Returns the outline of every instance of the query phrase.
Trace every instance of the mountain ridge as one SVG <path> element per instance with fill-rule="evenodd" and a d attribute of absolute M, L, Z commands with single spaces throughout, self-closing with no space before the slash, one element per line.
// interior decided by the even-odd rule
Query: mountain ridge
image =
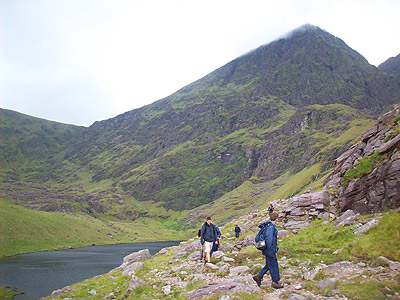
<path fill-rule="evenodd" d="M 149 214 L 149 209 L 140 204 L 145 202 L 169 210 L 186 210 L 211 202 L 249 182 L 254 185 L 268 182 L 272 184 L 271 190 L 276 191 L 284 185 L 284 180 L 292 177 L 302 170 L 320 164 L 308 178 L 324 173 L 333 159 L 344 150 L 381 112 L 400 99 L 400 85 L 393 75 L 381 72 L 341 40 L 315 26 L 305 26 L 306 30 L 295 31 L 289 36 L 260 47 L 236 59 L 171 95 L 144 107 L 127 112 L 111 119 L 97 122 L 77 134 L 74 140 L 53 157 L 44 157 L 47 164 L 16 163 L 5 171 L 15 168 L 30 183 L 46 187 L 55 195 L 62 186 L 66 194 L 49 205 L 36 203 L 36 208 L 55 210 L 68 206 L 71 212 L 82 211 L 97 217 L 107 216 L 108 207 L 113 207 L 119 198 L 118 218 L 136 219 Z M 8 197 L 21 204 L 28 205 L 36 200 L 15 192 L 18 188 L 11 182 L 6 190 Z M 32 171 L 38 175 L 33 179 L 28 176 Z"/>

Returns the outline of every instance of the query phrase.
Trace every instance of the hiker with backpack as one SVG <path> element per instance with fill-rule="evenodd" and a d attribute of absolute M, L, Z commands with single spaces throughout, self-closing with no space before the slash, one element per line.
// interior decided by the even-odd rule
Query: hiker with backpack
<path fill-rule="evenodd" d="M 241 230 L 239 226 L 238 225 L 237 223 L 235 226 L 235 230 L 234 228 L 235 232 L 235 237 L 238 238 L 239 238 L 239 237 Z"/>
<path fill-rule="evenodd" d="M 212 224 L 211 217 L 207 217 L 206 221 L 202 226 L 201 231 L 201 235 L 200 239 L 202 247 L 204 247 L 204 250 L 206 254 L 205 264 L 210 262 L 210 253 L 212 249 L 214 242 L 217 238 L 217 235 L 214 224 Z"/>
<path fill-rule="evenodd" d="M 204 247 L 200 244 L 200 261 L 204 261 L 205 257 Z M 201 227 L 198 231 L 198 238 L 200 242 L 201 240 Z"/>
<path fill-rule="evenodd" d="M 221 235 L 220 229 L 219 229 L 217 225 L 213 224 L 212 224 L 215 228 L 216 237 L 215 238 L 213 244 L 213 246 L 210 252 L 210 257 L 212 256 L 213 252 L 218 251 L 220 243 Z"/>
<path fill-rule="evenodd" d="M 279 267 L 276 255 L 279 249 L 277 244 L 278 232 L 275 224 L 278 220 L 278 215 L 275 211 L 270 214 L 270 221 L 265 222 L 259 225 L 260 230 L 255 239 L 255 245 L 257 249 L 261 250 L 266 259 L 266 263 L 262 270 L 256 275 L 252 277 L 259 287 L 264 276 L 269 269 L 272 281 L 272 285 L 275 289 L 284 288 L 279 282 L 280 280 Z"/>

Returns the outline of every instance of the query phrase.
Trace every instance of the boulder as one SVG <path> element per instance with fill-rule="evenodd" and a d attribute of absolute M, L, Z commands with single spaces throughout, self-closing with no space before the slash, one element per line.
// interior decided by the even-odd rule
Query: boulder
<path fill-rule="evenodd" d="M 291 232 L 287 230 L 279 230 L 278 233 L 278 238 L 283 238 L 288 236 L 291 235 Z"/>
<path fill-rule="evenodd" d="M 151 258 L 151 255 L 148 249 L 144 249 L 137 252 L 135 252 L 127 256 L 123 259 L 123 263 L 119 268 L 125 269 L 126 267 L 135 262 L 146 260 Z"/>
<path fill-rule="evenodd" d="M 310 281 L 314 280 L 314 279 L 318 273 L 322 271 L 322 267 L 320 266 L 316 266 L 316 267 L 312 269 L 313 270 L 307 272 L 303 274 L 303 278 L 308 281 Z"/>
<path fill-rule="evenodd" d="M 323 280 L 318 283 L 316 287 L 321 290 L 325 289 L 326 288 L 334 285 L 339 279 L 337 278 L 328 278 L 324 280 Z"/>
<path fill-rule="evenodd" d="M 374 219 L 363 225 L 354 231 L 352 232 L 356 235 L 359 235 L 364 233 L 368 231 L 370 229 L 378 225 L 379 223 L 380 222 L 376 219 Z"/>
<path fill-rule="evenodd" d="M 327 276 L 335 276 L 340 278 L 344 276 L 346 276 L 357 273 L 362 273 L 363 271 L 359 266 L 352 263 L 353 262 L 346 261 L 342 261 L 329 266 L 328 267 L 327 269 L 323 271 L 324 275 Z"/>
<path fill-rule="evenodd" d="M 291 293 L 287 299 L 288 300 L 303 300 L 307 299 L 303 296 L 298 294 L 293 293 L 292 295 Z"/>
<path fill-rule="evenodd" d="M 214 252 L 213 252 L 212 256 L 216 259 L 220 259 L 224 257 L 225 256 L 224 252 L 220 251 L 216 251 Z"/>
<path fill-rule="evenodd" d="M 249 284 L 238 282 L 230 282 L 226 282 L 214 283 L 205 285 L 200 287 L 196 289 L 185 293 L 185 297 L 188 297 L 188 300 L 193 300 L 200 299 L 216 295 L 217 294 L 227 294 L 231 295 L 239 293 L 253 294 L 254 293 L 260 292 L 260 288 L 255 284 Z"/>
<path fill-rule="evenodd" d="M 250 268 L 246 266 L 237 266 L 239 267 L 235 267 L 230 269 L 230 273 L 232 276 L 236 276 L 241 275 L 250 274 Z"/>
<path fill-rule="evenodd" d="M 380 256 L 370 265 L 373 267 L 377 267 L 379 266 L 388 267 L 392 270 L 399 272 L 400 272 L 400 262 L 395 262 L 388 259 L 386 257 Z"/>
<path fill-rule="evenodd" d="M 348 210 L 342 214 L 337 220 L 337 223 L 341 223 L 342 222 L 346 219 L 348 218 L 355 217 L 355 214 L 353 210 Z"/>
<path fill-rule="evenodd" d="M 180 259 L 186 255 L 187 255 L 187 252 L 180 252 L 176 253 L 173 257 L 173 259 Z"/>
<path fill-rule="evenodd" d="M 52 292 L 51 295 L 52 296 L 61 296 L 61 295 L 77 291 L 77 289 L 63 288 L 64 289 L 59 289 Z"/>
<path fill-rule="evenodd" d="M 129 286 L 125 293 L 126 298 L 132 291 L 134 289 L 139 286 L 144 285 L 146 285 L 145 281 L 135 276 L 132 276 L 130 283 L 129 281 Z"/>
<path fill-rule="evenodd" d="M 144 268 L 144 263 L 142 262 L 134 262 L 126 267 L 123 272 L 122 275 L 126 276 L 130 276 L 134 274 L 136 270 Z"/>
<path fill-rule="evenodd" d="M 347 226 L 355 224 L 358 220 L 358 219 L 353 210 L 348 210 L 342 214 L 336 221 L 337 222 L 339 226 Z"/>
<path fill-rule="evenodd" d="M 193 260 L 198 261 L 202 258 L 201 257 L 200 251 L 197 251 L 191 254 L 186 258 L 189 260 Z"/>
<path fill-rule="evenodd" d="M 305 228 L 309 226 L 310 226 L 310 222 L 307 220 L 299 221 L 291 220 L 286 223 L 285 223 L 284 227 L 288 229 L 298 229 Z"/>

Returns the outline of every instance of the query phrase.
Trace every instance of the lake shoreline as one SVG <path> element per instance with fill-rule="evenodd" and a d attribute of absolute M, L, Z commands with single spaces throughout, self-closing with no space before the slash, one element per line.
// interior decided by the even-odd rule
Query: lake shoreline
<path fill-rule="evenodd" d="M 158 241 L 154 242 L 124 243 L 90 246 L 72 249 L 65 249 L 57 251 L 44 251 L 12 256 L 0 259 L 0 273 L 7 275 L 0 277 L 0 286 L 5 287 L 12 291 L 25 293 L 14 297 L 15 300 L 33 300 L 48 296 L 55 290 L 61 289 L 72 284 L 92 278 L 96 276 L 105 274 L 121 265 L 125 256 L 144 249 L 149 249 L 151 255 L 158 253 L 161 249 L 179 245 L 181 241 Z M 43 287 L 43 281 L 47 284 Z"/>
<path fill-rule="evenodd" d="M 20 252 L 10 255 L 6 255 L 4 256 L 0 255 L 0 259 L 1 259 L 18 256 L 19 255 L 23 255 L 42 252 L 64 251 L 68 250 L 77 249 L 95 246 L 119 245 L 124 244 L 148 243 L 165 242 L 181 242 L 181 240 L 178 241 L 174 240 L 161 240 L 157 241 L 149 240 L 142 240 L 138 241 L 126 242 L 108 243 L 105 243 L 91 244 L 80 246 L 75 247 L 69 246 L 64 246 L 59 248 L 53 249 L 45 249 L 36 251 L 28 252 Z"/>

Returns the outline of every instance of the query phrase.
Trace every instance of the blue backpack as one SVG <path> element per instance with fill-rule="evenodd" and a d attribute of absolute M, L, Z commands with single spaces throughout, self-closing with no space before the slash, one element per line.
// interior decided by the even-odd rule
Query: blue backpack
<path fill-rule="evenodd" d="M 266 239 L 266 228 L 272 224 L 268 222 L 269 223 L 263 224 L 265 225 L 261 227 L 257 235 L 256 235 L 254 243 L 255 243 L 255 247 L 259 250 L 264 250 L 267 248 Z"/>

